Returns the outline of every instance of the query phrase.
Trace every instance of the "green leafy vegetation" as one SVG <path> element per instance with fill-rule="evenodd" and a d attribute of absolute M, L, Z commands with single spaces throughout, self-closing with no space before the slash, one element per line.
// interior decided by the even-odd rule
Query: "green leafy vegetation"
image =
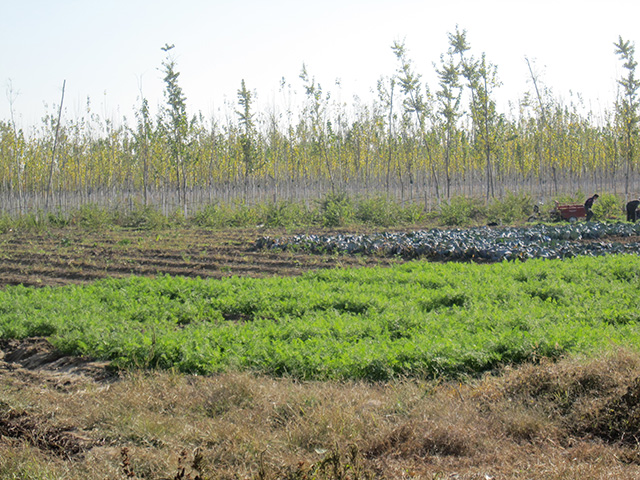
<path fill-rule="evenodd" d="M 523 223 L 532 215 L 535 203 L 529 195 L 510 193 L 503 198 L 496 198 L 488 202 L 456 195 L 447 202 L 442 202 L 437 209 L 427 212 L 422 205 L 410 202 L 403 203 L 385 195 L 363 196 L 354 197 L 341 193 L 329 193 L 314 202 L 307 202 L 287 200 L 277 201 L 267 201 L 251 205 L 241 202 L 224 203 L 216 202 L 205 205 L 187 215 L 180 209 L 165 213 L 153 206 L 136 203 L 125 209 L 120 206 L 109 208 L 93 204 L 86 204 L 74 209 L 46 213 L 42 211 L 11 215 L 6 213 L 0 215 L 0 232 L 15 231 L 36 231 L 71 226 L 80 227 L 87 230 L 102 231 L 118 227 L 142 230 L 157 230 L 181 226 L 190 226 L 211 229 L 220 229 L 238 227 L 321 227 L 332 228 L 362 226 L 376 227 L 431 226 L 456 226 L 465 227 L 492 224 L 505 225 Z M 622 198 L 612 194 L 602 194 L 594 206 L 595 219 L 607 221 L 624 220 Z M 572 196 L 562 196 L 556 197 L 560 203 L 583 203 L 583 194 Z M 538 220 L 550 220 L 553 200 L 539 208 L 542 214 Z"/>
<path fill-rule="evenodd" d="M 485 209 L 479 201 L 464 197 L 454 197 L 450 202 L 440 205 L 439 218 L 442 223 L 447 226 L 466 226 L 478 221 L 485 213 Z"/>
<path fill-rule="evenodd" d="M 306 379 L 356 379 L 379 380 L 408 375 L 423 378 L 475 374 L 503 365 L 580 352 L 596 352 L 613 344 L 634 346 L 640 341 L 638 314 L 640 297 L 635 293 L 640 276 L 640 259 L 631 255 L 551 261 L 504 262 L 494 265 L 409 263 L 391 268 L 323 270 L 295 278 L 201 280 L 176 277 L 109 279 L 91 285 L 36 289 L 8 287 L 0 293 L 0 338 L 48 337 L 61 351 L 113 360 L 115 366 L 172 369 L 185 372 L 206 373 L 238 369 Z"/>

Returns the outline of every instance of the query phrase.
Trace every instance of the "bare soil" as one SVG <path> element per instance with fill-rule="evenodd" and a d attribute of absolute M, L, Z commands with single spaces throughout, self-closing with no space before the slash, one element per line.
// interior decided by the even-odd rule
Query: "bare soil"
<path fill-rule="evenodd" d="M 269 231 L 259 229 L 214 231 L 192 229 L 159 231 L 118 230 L 93 232 L 75 229 L 65 229 L 43 233 L 11 232 L 0 234 L 0 286 L 23 284 L 27 286 L 54 286 L 72 283 L 85 283 L 108 277 L 172 275 L 207 278 L 218 278 L 232 276 L 247 276 L 260 277 L 280 275 L 298 275 L 310 269 L 378 265 L 386 265 L 399 261 L 395 259 L 328 255 L 312 255 L 298 252 L 256 251 L 252 248 L 254 242 L 263 235 L 280 236 L 297 233 L 273 230 Z"/>
<path fill-rule="evenodd" d="M 116 376 L 108 370 L 108 362 L 98 362 L 91 359 L 65 356 L 56 351 L 45 339 L 39 338 L 21 340 L 0 340 L 0 382 L 4 388 L 17 387 L 26 391 L 49 388 L 61 391 L 70 391 L 89 382 L 104 383 L 116 380 Z M 0 445 L 3 438 L 27 442 L 39 449 L 57 456 L 70 457 L 92 448 L 97 442 L 77 434 L 75 425 L 51 426 L 41 416 L 29 414 L 26 410 L 16 410 L 10 408 L 0 400 Z"/>

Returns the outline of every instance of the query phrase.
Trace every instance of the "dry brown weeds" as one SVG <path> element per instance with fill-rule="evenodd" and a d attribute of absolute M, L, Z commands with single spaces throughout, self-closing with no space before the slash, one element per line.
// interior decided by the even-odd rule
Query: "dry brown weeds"
<path fill-rule="evenodd" d="M 95 479 L 143 478 L 148 479 L 276 479 L 453 478 L 464 479 L 569 479 L 640 478 L 640 455 L 637 442 L 640 413 L 640 354 L 620 350 L 594 359 L 570 359 L 511 368 L 495 375 L 460 383 L 431 382 L 407 379 L 382 384 L 302 382 L 237 373 L 206 377 L 142 371 L 110 379 L 95 368 L 77 369 L 72 380 L 53 371 L 66 363 L 58 358 L 47 366 L 17 355 L 22 363 L 3 361 L 0 370 L 0 478 Z"/>

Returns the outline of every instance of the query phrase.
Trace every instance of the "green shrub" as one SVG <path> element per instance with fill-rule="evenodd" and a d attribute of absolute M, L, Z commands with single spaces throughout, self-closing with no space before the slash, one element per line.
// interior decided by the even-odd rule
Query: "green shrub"
<path fill-rule="evenodd" d="M 49 212 L 44 216 L 45 220 L 46 218 L 45 223 L 51 226 L 60 228 L 68 226 L 70 222 L 68 216 L 64 215 L 62 211 L 58 209 L 57 211 Z M 38 217 L 36 214 L 36 221 Z"/>
<path fill-rule="evenodd" d="M 401 209 L 400 214 L 400 218 L 403 223 L 414 224 L 424 220 L 426 216 L 424 208 L 420 205 L 415 203 L 411 203 Z"/>
<path fill-rule="evenodd" d="M 88 204 L 66 213 L 59 209 L 47 212 L 40 210 L 14 215 L 5 213 L 0 216 L 0 233 L 8 232 L 13 229 L 38 231 L 50 228 L 59 228 L 74 225 L 90 229 L 101 229 L 113 226 L 141 229 L 159 229 L 183 225 L 211 228 L 254 227 L 261 224 L 270 227 L 281 227 L 318 225 L 326 227 L 342 227 L 359 224 L 381 227 L 415 225 L 426 220 L 436 225 L 461 227 L 488 222 L 511 224 L 525 220 L 532 214 L 534 202 L 529 194 L 508 193 L 504 198 L 495 200 L 486 207 L 482 200 L 459 196 L 441 204 L 436 211 L 427 214 L 420 203 L 409 202 L 404 204 L 385 195 L 358 198 L 354 198 L 343 192 L 332 192 L 313 202 L 310 208 L 306 203 L 287 200 L 248 205 L 243 202 L 208 204 L 186 217 L 181 207 L 166 215 L 156 207 L 137 204 L 130 211 L 110 209 L 93 204 Z M 594 205 L 595 219 L 608 220 L 619 220 L 624 218 L 624 205 L 622 200 L 614 195 L 603 193 Z M 575 194 L 558 196 L 553 199 L 562 204 L 576 203 L 581 205 L 587 197 L 579 191 Z M 540 208 L 543 217 L 547 217 L 554 204 L 553 200 Z"/>
<path fill-rule="evenodd" d="M 247 205 L 244 202 L 230 207 L 231 215 L 229 219 L 229 224 L 225 226 L 236 227 L 252 227 L 264 223 L 259 207 L 254 207 Z"/>
<path fill-rule="evenodd" d="M 72 213 L 70 217 L 70 223 L 89 229 L 101 229 L 112 225 L 113 221 L 113 216 L 106 208 L 93 204 L 87 204 L 82 206 Z"/>
<path fill-rule="evenodd" d="M 322 225 L 326 227 L 337 227 L 347 225 L 355 216 L 354 208 L 350 198 L 345 192 L 340 192 L 338 193 L 328 193 L 319 202 Z"/>
<path fill-rule="evenodd" d="M 29 231 L 45 229 L 50 226 L 48 222 L 48 216 L 41 211 L 35 211 L 37 212 L 32 212 L 21 215 L 13 219 L 13 226 L 9 228 L 17 229 L 25 231 Z"/>
<path fill-rule="evenodd" d="M 359 221 L 368 225 L 383 226 L 388 226 L 392 225 L 396 222 L 397 216 L 400 206 L 395 203 L 384 196 L 376 196 L 378 197 L 365 198 L 358 201 L 355 210 L 355 218 Z"/>
<path fill-rule="evenodd" d="M 264 208 L 263 214 L 264 218 L 264 225 L 268 227 L 282 227 L 303 225 L 309 223 L 310 219 L 310 214 L 303 204 L 286 201 L 273 203 L 269 202 Z"/>
<path fill-rule="evenodd" d="M 204 206 L 189 219 L 190 223 L 200 227 L 211 228 L 246 227 L 252 227 L 264 223 L 265 215 L 260 206 L 256 207 L 249 206 L 244 203 L 228 204 L 217 203 Z"/>
<path fill-rule="evenodd" d="M 154 230 L 152 229 L 164 228 L 170 224 L 169 219 L 156 209 L 150 206 L 144 206 L 138 205 L 137 208 L 125 213 L 118 221 L 121 226 L 129 228 L 143 229 Z"/>
<path fill-rule="evenodd" d="M 13 229 L 15 228 L 16 221 L 15 223 L 15 221 L 11 216 L 6 213 L 2 213 L 1 215 L 0 213 L 0 233 L 5 233 L 9 232 Z"/>
<path fill-rule="evenodd" d="M 364 198 L 357 201 L 355 207 L 355 219 L 360 222 L 368 225 L 386 227 L 395 225 L 412 224 L 417 222 L 424 218 L 424 213 L 421 206 L 414 203 L 410 203 L 405 206 L 383 195 L 372 197 Z"/>
<path fill-rule="evenodd" d="M 0 214 L 0 233 L 5 233 L 12 230 L 29 231 L 41 231 L 46 230 L 51 227 L 62 228 L 67 226 L 72 223 L 71 219 L 59 210 L 48 212 L 39 209 L 20 214 L 12 215 L 7 212 Z"/>
<path fill-rule="evenodd" d="M 528 194 L 516 194 L 510 191 L 504 199 L 496 199 L 487 207 L 487 218 L 488 222 L 493 222 L 501 224 L 509 224 L 526 219 L 532 214 L 534 202 Z"/>
<path fill-rule="evenodd" d="M 473 221 L 477 221 L 486 215 L 486 208 L 482 206 L 480 200 L 459 196 L 451 198 L 450 203 L 442 203 L 439 208 L 439 217 L 440 223 L 446 226 L 465 226 L 470 225 Z"/>
<path fill-rule="evenodd" d="M 191 222 L 195 225 L 201 227 L 209 228 L 216 227 L 220 226 L 219 221 L 218 208 L 215 204 L 211 204 L 203 207 L 195 213 L 191 219 Z"/>
<path fill-rule="evenodd" d="M 580 189 L 574 194 L 564 194 L 556 196 L 552 199 L 560 204 L 583 204 L 590 195 L 585 195 Z"/>
<path fill-rule="evenodd" d="M 600 220 L 611 219 L 619 220 L 626 217 L 626 213 L 625 206 L 621 200 L 616 195 L 605 193 L 599 195 L 599 197 L 594 204 L 593 209 L 595 219 Z M 625 216 L 622 217 L 624 211 Z"/>

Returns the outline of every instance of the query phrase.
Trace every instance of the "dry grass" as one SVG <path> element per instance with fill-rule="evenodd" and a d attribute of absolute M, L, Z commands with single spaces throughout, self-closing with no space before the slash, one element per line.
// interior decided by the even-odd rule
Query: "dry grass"
<path fill-rule="evenodd" d="M 108 383 L 87 378 L 71 382 L 37 381 L 37 374 L 3 370 L 0 394 L 0 478 L 65 479 L 203 479 L 348 478 L 569 479 L 640 478 L 640 456 L 638 448 L 640 355 L 620 350 L 607 356 L 589 360 L 574 359 L 506 369 L 499 375 L 461 383 L 427 382 L 407 379 L 384 384 L 301 382 L 234 373 L 210 377 L 187 376 L 168 373 L 133 373 Z"/>

